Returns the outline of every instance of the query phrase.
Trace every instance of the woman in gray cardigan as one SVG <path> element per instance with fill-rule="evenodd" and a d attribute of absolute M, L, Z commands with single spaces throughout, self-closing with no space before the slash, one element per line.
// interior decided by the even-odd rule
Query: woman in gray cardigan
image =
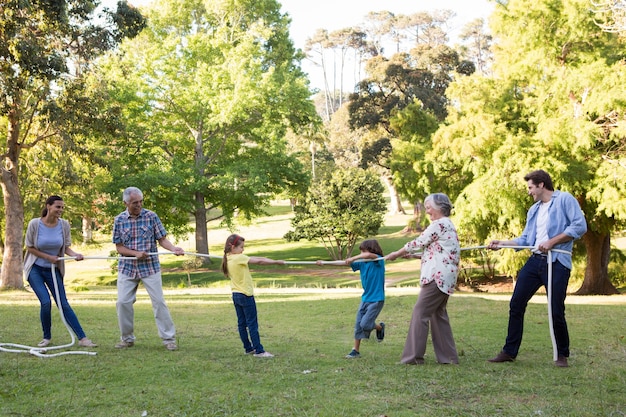
<path fill-rule="evenodd" d="M 43 340 L 37 344 L 41 348 L 49 345 L 52 337 L 51 332 L 52 325 L 51 314 L 51 296 L 57 303 L 57 298 L 51 268 L 53 264 L 56 269 L 55 274 L 57 278 L 59 297 L 63 314 L 68 324 L 79 339 L 78 346 L 87 347 L 97 347 L 97 345 L 87 338 L 72 308 L 68 303 L 63 282 L 64 270 L 64 261 L 59 259 L 65 255 L 74 256 L 78 262 L 84 257 L 70 248 L 71 243 L 70 226 L 68 221 L 61 219 L 64 209 L 64 202 L 60 196 L 50 196 L 46 201 L 46 206 L 43 210 L 40 218 L 32 219 L 28 224 L 25 241 L 26 247 L 26 253 L 24 261 L 24 273 L 31 287 L 41 303 L 40 316 L 43 332 Z"/>

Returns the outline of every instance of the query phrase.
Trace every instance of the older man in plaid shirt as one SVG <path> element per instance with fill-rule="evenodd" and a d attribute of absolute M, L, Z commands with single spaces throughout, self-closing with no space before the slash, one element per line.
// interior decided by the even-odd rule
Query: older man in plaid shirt
<path fill-rule="evenodd" d="M 113 231 L 113 241 L 119 254 L 126 257 L 133 257 L 137 259 L 119 259 L 117 289 L 118 294 L 117 307 L 118 320 L 121 333 L 121 341 L 115 345 L 116 349 L 132 347 L 135 341 L 134 330 L 134 305 L 139 282 L 142 281 L 151 299 L 154 314 L 159 334 L 166 349 L 172 351 L 178 349 L 175 338 L 175 327 L 164 299 L 162 287 L 162 280 L 158 255 L 150 254 L 157 252 L 157 242 L 165 249 L 179 255 L 184 255 L 183 249 L 175 246 L 166 238 L 167 233 L 157 214 L 149 210 L 143 208 L 143 192 L 135 187 L 129 187 L 123 191 L 123 201 L 128 209 L 115 217 Z"/>

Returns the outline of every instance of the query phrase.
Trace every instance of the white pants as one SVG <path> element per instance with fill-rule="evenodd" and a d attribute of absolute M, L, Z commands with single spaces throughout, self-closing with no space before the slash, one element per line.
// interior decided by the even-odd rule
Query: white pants
<path fill-rule="evenodd" d="M 175 327 L 168 308 L 165 302 L 162 287 L 162 283 L 161 272 L 142 278 L 132 278 L 126 275 L 118 273 L 117 287 L 118 297 L 116 305 L 117 309 L 118 321 L 122 340 L 128 342 L 135 342 L 134 329 L 134 305 L 139 282 L 142 281 L 144 286 L 150 297 L 152 303 L 153 311 L 159 335 L 164 344 L 175 342 Z"/>

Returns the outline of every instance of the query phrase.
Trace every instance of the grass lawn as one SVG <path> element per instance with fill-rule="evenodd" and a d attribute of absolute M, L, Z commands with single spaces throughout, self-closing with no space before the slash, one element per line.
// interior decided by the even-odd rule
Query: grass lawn
<path fill-rule="evenodd" d="M 528 307 L 523 345 L 516 362 L 497 365 L 485 361 L 500 350 L 506 333 L 509 294 L 457 293 L 449 301 L 449 310 L 461 365 L 436 365 L 429 343 L 425 366 L 408 366 L 398 364 L 417 294 L 418 261 L 399 261 L 387 264 L 387 301 L 379 319 L 387 323 L 385 342 L 366 341 L 361 345 L 361 359 L 344 359 L 352 346 L 354 320 L 361 293 L 358 274 L 345 267 L 321 267 L 310 265 L 258 267 L 254 269 L 262 344 L 277 357 L 266 360 L 244 355 L 236 327 L 236 318 L 226 280 L 219 270 L 219 259 L 200 269 L 185 257 L 166 256 L 162 258 L 167 301 L 177 328 L 179 351 L 167 352 L 158 337 L 149 300 L 142 287 L 135 308 L 136 347 L 120 351 L 112 346 L 119 340 L 115 304 L 115 278 L 109 260 L 68 261 L 66 281 L 69 299 L 89 337 L 99 344 L 96 356 L 72 355 L 43 359 L 23 353 L 0 352 L 0 416 L 150 416 L 161 417 L 206 416 L 494 416 L 626 416 L 626 295 L 603 297 L 567 297 L 567 310 L 572 352 L 569 369 L 554 367 L 544 295 L 537 295 Z M 313 243 L 288 244 L 280 238 L 289 228 L 289 213 L 278 210 L 271 216 L 237 230 L 247 239 L 246 253 L 280 259 L 308 261 L 328 258 L 324 249 Z M 41 338 L 38 302 L 32 292 L 0 292 L 0 343 L 36 344 Z M 397 249 L 410 238 L 399 233 L 408 216 L 389 219 L 378 237 L 385 253 Z M 228 232 L 215 225 L 210 229 L 211 253 L 220 255 Z M 62 345 L 71 339 L 54 310 L 53 343 Z M 113 246 L 105 242 L 91 248 L 74 248 L 86 255 L 107 255 Z M 191 252 L 190 241 L 177 242 Z"/>
<path fill-rule="evenodd" d="M 525 338 L 517 362 L 493 365 L 485 360 L 498 352 L 504 340 L 507 318 L 507 297 L 460 294 L 451 297 L 449 309 L 461 362 L 458 366 L 436 364 L 429 344 L 425 366 L 408 366 L 398 364 L 416 295 L 415 290 L 403 289 L 391 290 L 380 318 L 388 324 L 385 342 L 367 341 L 362 344 L 360 359 L 343 359 L 352 346 L 352 326 L 359 298 L 359 290 L 267 290 L 257 295 L 262 343 L 277 357 L 267 360 L 244 355 L 237 333 L 235 314 L 227 291 L 173 291 L 166 295 L 178 332 L 179 352 L 166 352 L 158 338 L 149 302 L 143 293 L 136 305 L 136 346 L 122 351 L 112 347 L 118 339 L 114 294 L 69 295 L 88 336 L 98 343 L 97 356 L 70 355 L 42 359 L 30 355 L 0 352 L 0 416 L 10 416 L 312 416 L 623 416 L 626 412 L 626 345 L 625 336 L 626 310 L 624 303 L 567 305 L 572 344 L 571 367 L 564 369 L 553 366 L 545 303 L 532 303 L 527 312 Z M 27 300 L 12 303 L 4 293 L 0 299 L 0 342 L 35 344 L 39 339 L 38 304 Z M 69 337 L 56 312 L 52 340 L 59 345 L 67 342 Z"/>

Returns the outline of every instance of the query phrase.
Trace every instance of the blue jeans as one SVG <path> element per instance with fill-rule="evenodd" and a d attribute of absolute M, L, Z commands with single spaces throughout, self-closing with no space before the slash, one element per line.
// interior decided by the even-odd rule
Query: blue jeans
<path fill-rule="evenodd" d="M 257 310 L 254 296 L 248 296 L 244 294 L 236 292 L 232 292 L 232 297 L 235 308 L 237 314 L 239 335 L 244 348 L 247 353 L 254 351 L 257 353 L 263 353 L 264 349 L 260 341 L 260 338 L 258 330 Z"/>
<path fill-rule="evenodd" d="M 376 320 L 384 305 L 384 301 L 372 302 L 364 302 L 362 301 L 359 306 L 356 317 L 356 321 L 354 331 L 354 339 L 369 339 L 370 333 L 376 326 Z"/>
<path fill-rule="evenodd" d="M 41 304 L 40 313 L 40 318 L 42 325 L 44 339 L 51 339 L 51 329 L 52 325 L 51 316 L 51 302 L 50 293 L 57 303 L 57 299 L 52 274 L 50 268 L 33 265 L 28 277 L 28 282 L 35 293 Z M 61 306 L 56 305 L 61 309 L 68 324 L 77 336 L 79 340 L 86 336 L 74 312 L 69 304 L 67 299 L 62 276 L 57 268 L 56 274 Z"/>
<path fill-rule="evenodd" d="M 547 291 L 548 266 L 546 256 L 532 255 L 520 271 L 510 303 L 508 333 L 503 351 L 513 357 L 517 356 L 521 344 L 523 332 L 524 316 L 528 302 L 540 287 L 544 286 Z M 558 355 L 569 357 L 569 337 L 565 315 L 565 301 L 568 283 L 571 271 L 556 260 L 552 265 L 552 300 L 551 305 L 554 331 L 557 347 Z"/>

